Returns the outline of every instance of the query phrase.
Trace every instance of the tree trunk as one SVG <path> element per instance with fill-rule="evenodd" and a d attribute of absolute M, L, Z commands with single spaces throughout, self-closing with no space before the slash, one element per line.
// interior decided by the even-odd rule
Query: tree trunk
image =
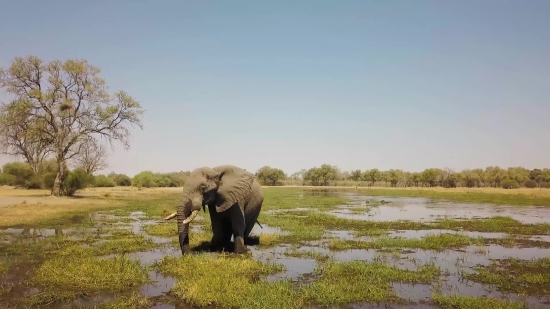
<path fill-rule="evenodd" d="M 57 161 L 58 168 L 56 177 L 53 186 L 51 195 L 57 196 L 61 196 L 61 185 L 64 173 L 65 173 L 65 167 L 64 162 L 63 160 L 58 158 Z"/>

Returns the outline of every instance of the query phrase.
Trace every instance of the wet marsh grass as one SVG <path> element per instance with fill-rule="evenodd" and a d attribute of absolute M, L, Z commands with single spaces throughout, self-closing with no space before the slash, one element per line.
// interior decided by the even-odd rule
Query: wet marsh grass
<path fill-rule="evenodd" d="M 475 273 L 462 273 L 465 279 L 486 284 L 495 285 L 501 292 L 511 292 L 519 294 L 524 294 L 537 297 L 541 297 L 550 295 L 550 258 L 544 258 L 528 260 L 523 260 L 512 258 L 507 259 L 493 260 L 489 266 L 478 266 L 474 268 Z"/>
<path fill-rule="evenodd" d="M 443 309 L 523 309 L 527 308 L 524 303 L 514 301 L 497 299 L 484 297 L 474 297 L 458 295 L 452 295 L 432 294 L 431 297 L 434 303 L 438 305 Z"/>
<path fill-rule="evenodd" d="M 289 281 L 281 281 L 274 283 L 269 283 L 260 279 L 270 274 L 278 273 L 284 269 L 282 265 L 276 264 L 266 265 L 245 256 L 232 256 L 225 254 L 214 255 L 210 254 L 188 255 L 180 258 L 166 257 L 154 266 L 163 274 L 172 276 L 178 279 L 171 293 L 192 305 L 199 306 L 215 305 L 222 308 L 292 308 L 297 295 Z"/>
<path fill-rule="evenodd" d="M 291 244 L 323 239 L 326 230 L 343 230 L 352 231 L 355 237 L 366 236 L 382 236 L 394 230 L 443 230 L 478 232 L 501 233 L 506 233 L 514 235 L 538 235 L 550 233 L 550 224 L 544 223 L 530 224 L 522 223 L 509 217 L 499 216 L 488 218 L 464 220 L 443 219 L 428 223 L 402 220 L 394 221 L 374 221 L 351 219 L 347 219 L 336 217 L 331 214 L 315 211 L 292 211 L 288 210 L 278 212 L 274 214 L 263 214 L 260 221 L 273 227 L 278 227 L 289 235 L 280 235 L 277 244 L 284 243 Z M 526 245 L 529 241 L 523 241 Z"/>
<path fill-rule="evenodd" d="M 483 237 L 475 238 L 457 234 L 444 233 L 442 234 L 430 234 L 420 239 L 413 239 L 401 237 L 382 237 L 374 239 L 371 241 L 366 241 L 346 240 L 334 239 L 329 242 L 329 250 L 339 251 L 353 249 L 374 249 L 407 248 L 439 251 L 454 248 L 458 248 L 473 245 L 482 245 L 484 241 Z"/>
<path fill-rule="evenodd" d="M 63 302 L 90 293 L 103 291 L 118 292 L 141 286 L 149 281 L 147 269 L 141 266 L 138 261 L 132 260 L 127 257 L 119 255 L 109 258 L 100 258 L 83 255 L 76 259 L 72 256 L 58 257 L 46 261 L 37 269 L 32 274 L 28 283 L 35 286 L 44 287 L 48 287 L 46 293 L 38 294 L 30 299 L 31 304 L 37 305 L 58 302 Z"/>
<path fill-rule="evenodd" d="M 291 187 L 295 189 L 320 190 L 346 192 L 355 192 L 362 195 L 375 196 L 408 197 L 412 197 L 425 198 L 437 200 L 445 200 L 457 202 L 502 205 L 525 206 L 550 206 L 550 189 L 542 189 L 538 188 L 532 189 L 525 188 L 517 189 L 483 188 L 443 188 L 439 187 L 427 188 L 371 188 L 359 187 L 355 188 L 335 187 Z M 286 190 L 291 188 L 287 187 L 272 187 L 273 190 Z"/>
<path fill-rule="evenodd" d="M 478 246 L 481 251 L 487 243 L 512 247 L 520 244 L 541 247 L 550 243 L 518 237 L 550 233 L 550 224 L 525 224 L 504 216 L 481 219 L 463 220 L 445 219 L 427 223 L 408 221 L 370 221 L 339 218 L 327 212 L 349 202 L 345 197 L 313 193 L 301 188 L 266 188 L 264 206 L 259 221 L 272 228 L 280 228 L 281 233 L 273 232 L 260 233 L 258 249 L 262 250 L 282 244 L 294 245 L 283 252 L 283 256 L 315 260 L 317 267 L 313 282 L 308 284 L 288 280 L 266 281 L 265 276 L 282 272 L 285 268 L 272 262 L 264 264 L 253 259 L 251 255 L 237 256 L 230 254 L 205 252 L 211 236 L 209 213 L 203 213 L 193 222 L 190 234 L 190 246 L 194 253 L 185 257 L 166 257 L 153 267 L 177 280 L 172 292 L 173 298 L 207 306 L 214 304 L 227 308 L 233 305 L 243 308 L 298 308 L 311 305 L 331 305 L 373 301 L 402 302 L 391 286 L 395 282 L 433 284 L 441 275 L 440 269 L 433 264 L 421 265 L 415 270 L 404 270 L 390 265 L 376 257 L 371 261 L 336 262 L 333 255 L 298 248 L 310 241 L 328 240 L 328 249 L 335 251 L 350 249 L 373 249 L 380 253 L 400 259 L 399 251 L 405 248 L 428 250 L 454 249 L 470 245 Z M 158 220 L 175 210 L 180 197 L 180 191 L 155 191 L 151 194 L 127 192 L 120 195 L 115 192 L 109 198 L 99 191 L 88 201 L 96 202 L 106 200 L 116 205 L 105 208 L 101 205 L 84 210 L 70 211 L 34 221 L 38 226 L 84 226 L 104 224 L 97 232 L 78 232 L 62 235 L 27 239 L 0 247 L 0 255 L 38 259 L 28 278 L 32 286 L 49 288 L 50 293 L 41 293 L 29 299 L 27 304 L 47 305 L 54 302 L 69 301 L 103 291 L 118 290 L 103 284 L 103 279 L 118 282 L 119 292 L 127 292 L 143 284 L 148 278 L 148 267 L 141 267 L 136 259 L 126 259 L 138 264 L 121 263 L 107 267 L 101 261 L 125 258 L 124 253 L 150 250 L 162 246 L 178 248 L 176 220 L 155 224 L 142 225 L 142 231 L 151 236 L 165 237 L 171 240 L 168 244 L 158 244 L 127 229 L 128 224 L 143 220 Z M 433 301 L 443 308 L 516 308 L 515 303 L 479 298 L 455 298 L 434 295 Z M 417 239 L 386 236 L 394 230 L 428 230 L 432 229 L 481 232 L 502 232 L 510 235 L 501 239 L 485 239 L 452 234 L 436 234 Z M 98 305 L 93 308 L 148 308 L 150 304 L 146 298 L 136 294 Z M 369 241 L 345 240 L 327 237 L 327 231 L 349 231 L 353 237 L 371 236 Z M 521 279 L 531 285 L 524 285 L 525 289 L 534 289 L 535 284 L 546 284 L 546 278 L 533 273 Z M 87 212 L 98 211 L 117 217 L 90 220 Z M 350 208 L 354 211 L 367 211 L 377 206 L 373 203 Z M 85 275 L 95 267 L 97 273 L 109 270 L 106 278 Z M 20 209 L 32 219 L 39 210 L 26 208 L 29 204 Z M 229 289 L 227 284 L 221 282 L 235 282 L 244 288 L 238 291 Z M 530 265 L 540 272 L 546 269 L 544 263 Z M 204 289 L 224 292 L 219 294 L 205 294 Z M 119 228 L 111 228 L 113 222 L 122 222 Z M 5 287 L 4 297 L 9 297 L 10 289 Z M 54 218 L 61 218 L 61 224 L 53 224 Z M 32 226 L 33 220 L 28 220 L 22 226 Z M 138 214 L 130 215 L 138 211 L 143 212 L 143 218 Z M 242 295 L 255 295 L 248 299 Z M 133 286 L 130 281 L 137 278 Z M 499 277 L 499 282 L 507 279 Z M 74 282 L 75 275 L 79 283 Z"/>
<path fill-rule="evenodd" d="M 439 277 L 441 272 L 439 268 L 433 264 L 426 264 L 413 271 L 400 269 L 380 262 L 366 262 L 357 260 L 349 262 L 342 262 L 330 261 L 321 265 L 317 271 L 319 272 L 319 279 L 304 287 L 301 292 L 304 298 L 309 302 L 320 305 L 342 305 L 351 303 L 366 302 L 380 302 L 385 301 L 398 302 L 403 301 L 395 293 L 391 285 L 392 282 L 417 283 L 429 283 Z"/>

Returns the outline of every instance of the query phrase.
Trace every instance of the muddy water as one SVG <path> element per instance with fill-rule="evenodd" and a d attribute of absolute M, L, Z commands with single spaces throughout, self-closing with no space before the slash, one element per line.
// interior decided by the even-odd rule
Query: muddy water
<path fill-rule="evenodd" d="M 375 261 L 382 261 L 399 268 L 413 270 L 426 263 L 433 262 L 442 269 L 442 285 L 412 284 L 396 283 L 392 284 L 397 295 L 416 303 L 416 305 L 378 304 L 350 304 L 347 308 L 438 308 L 420 301 L 430 301 L 430 295 L 437 290 L 448 295 L 456 293 L 469 296 L 483 296 L 524 301 L 533 308 L 547 308 L 546 299 L 541 299 L 501 293 L 490 286 L 462 280 L 460 275 L 461 271 L 470 272 L 475 265 L 488 265 L 491 259 L 517 258 L 526 259 L 550 257 L 550 249 L 542 249 L 533 247 L 521 248 L 507 248 L 497 245 L 481 246 L 470 246 L 454 250 L 437 251 L 413 249 L 399 254 L 357 249 L 337 252 L 329 251 L 326 239 L 335 237 L 348 240 L 371 239 L 367 237 L 357 238 L 349 231 L 339 231 L 327 230 L 325 240 L 313 242 L 299 248 L 288 245 L 265 249 L 250 246 L 253 258 L 266 263 L 279 263 L 285 265 L 286 271 L 267 277 L 268 282 L 289 278 L 293 281 L 307 283 L 316 279 L 315 269 L 320 264 L 313 258 L 299 258 L 285 255 L 286 250 L 295 250 L 326 255 L 335 260 L 347 262 L 352 260 Z M 462 219 L 481 218 L 496 216 L 508 216 L 525 223 L 550 223 L 550 209 L 538 207 L 524 207 L 518 208 L 507 206 L 434 202 L 427 199 L 416 198 L 369 197 L 350 193 L 341 193 L 351 199 L 350 203 L 330 212 L 336 216 L 352 219 L 393 221 L 398 220 L 430 221 L 442 218 L 458 218 Z M 135 212 L 126 217 L 122 217 L 103 212 L 90 214 L 91 221 L 95 222 L 97 226 L 91 228 L 7 229 L 0 231 L 0 238 L 4 243 L 14 241 L 31 241 L 38 238 L 68 235 L 75 237 L 88 234 L 109 235 L 109 230 L 103 225 L 104 219 L 112 223 L 111 227 L 128 229 L 134 233 L 148 238 L 161 246 L 153 250 L 129 253 L 127 256 L 138 261 L 145 266 L 160 260 L 166 256 L 180 257 L 179 249 L 170 245 L 171 239 L 148 235 L 142 230 L 145 226 L 159 223 L 154 220 L 148 220 L 143 212 Z M 150 308 L 192 308 L 169 297 L 169 292 L 177 280 L 151 270 L 148 275 L 152 282 L 139 288 L 139 293 L 153 300 L 155 304 Z M 502 238 L 508 235 L 504 233 L 486 233 L 443 230 L 401 230 L 391 232 L 387 237 L 423 238 L 430 234 L 457 233 L 471 237 Z M 22 298 L 37 294 L 39 290 L 25 286 L 22 282 L 28 269 L 23 267 L 17 271 L 0 278 L 2 281 L 17 287 L 10 293 L 10 297 Z M 123 294 L 101 294 L 73 301 L 73 305 L 90 306 L 115 299 Z M 287 234 L 280 229 L 263 224 L 254 226 L 252 234 Z M 550 242 L 550 235 L 535 235 L 528 238 Z M 319 195 L 331 195 L 340 193 L 331 192 L 315 192 Z M 359 213 L 351 208 L 364 208 L 366 213 Z M 49 308 L 61 308 L 64 306 L 53 305 Z M 387 203 L 379 205 L 382 200 Z"/>

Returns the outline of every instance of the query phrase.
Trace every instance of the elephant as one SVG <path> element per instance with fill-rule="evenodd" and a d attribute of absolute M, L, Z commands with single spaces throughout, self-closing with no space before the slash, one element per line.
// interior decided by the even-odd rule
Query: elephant
<path fill-rule="evenodd" d="M 230 245 L 232 235 L 234 239 L 234 253 L 240 254 L 248 251 L 245 241 L 248 237 L 253 227 L 257 223 L 261 226 L 257 220 L 261 210 L 264 198 L 262 187 L 258 182 L 253 174 L 239 167 L 232 165 L 223 165 L 215 167 L 200 167 L 191 172 L 183 187 L 183 193 L 176 211 L 164 219 L 169 220 L 177 216 L 177 223 L 179 242 L 182 255 L 188 254 L 189 248 L 189 224 L 195 219 L 202 206 L 203 212 L 208 206 L 210 216 L 213 235 L 210 246 L 211 252 Z"/>

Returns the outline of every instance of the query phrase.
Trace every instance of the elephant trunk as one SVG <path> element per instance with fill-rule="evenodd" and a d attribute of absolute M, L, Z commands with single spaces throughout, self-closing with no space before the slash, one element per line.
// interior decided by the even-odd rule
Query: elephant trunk
<path fill-rule="evenodd" d="M 177 218 L 177 222 L 178 236 L 180 248 L 183 256 L 189 251 L 189 222 L 185 223 L 185 219 L 190 215 L 189 209 L 185 206 L 190 203 L 185 199 L 183 199 L 177 209 L 176 218 Z"/>

